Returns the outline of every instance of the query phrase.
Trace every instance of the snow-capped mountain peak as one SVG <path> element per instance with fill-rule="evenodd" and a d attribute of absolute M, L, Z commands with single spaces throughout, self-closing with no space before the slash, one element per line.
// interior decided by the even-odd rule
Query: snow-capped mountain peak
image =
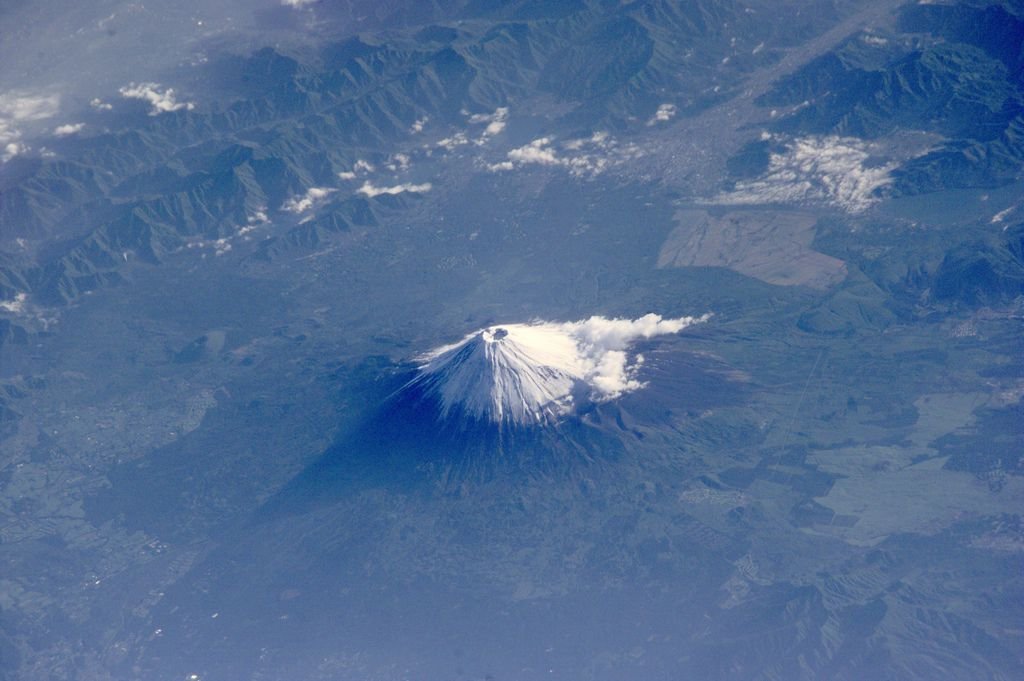
<path fill-rule="evenodd" d="M 708 317 L 669 319 L 650 314 L 635 320 L 594 317 L 580 322 L 558 323 L 539 321 L 523 324 L 495 325 L 473 332 L 456 343 L 440 347 L 421 356 L 418 375 L 409 383 L 439 401 L 442 417 L 460 413 L 471 418 L 505 424 L 529 425 L 554 421 L 573 410 L 574 396 L 585 395 L 593 401 L 605 401 L 644 386 L 636 376 L 642 357 L 628 357 L 627 348 L 635 340 L 678 331 Z"/>

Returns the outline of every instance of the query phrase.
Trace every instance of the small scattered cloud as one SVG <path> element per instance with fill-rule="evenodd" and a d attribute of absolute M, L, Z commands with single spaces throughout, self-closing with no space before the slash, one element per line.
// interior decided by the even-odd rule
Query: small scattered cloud
<path fill-rule="evenodd" d="M 995 214 L 991 219 L 990 224 L 997 224 L 1002 222 L 1008 217 L 1016 210 L 1017 206 L 1013 205 Z"/>
<path fill-rule="evenodd" d="M 268 224 L 270 221 L 265 209 L 258 209 L 247 217 L 247 224 L 238 230 L 238 235 L 244 235 L 256 229 L 260 226 Z"/>
<path fill-rule="evenodd" d="M 74 124 L 66 124 L 58 126 L 54 129 L 53 134 L 58 137 L 62 137 L 72 135 L 77 133 L 84 129 L 86 123 L 76 123 Z"/>
<path fill-rule="evenodd" d="M 299 214 L 306 212 L 322 204 L 329 196 L 337 191 L 336 189 L 327 187 L 310 187 L 303 195 L 290 198 L 282 204 L 281 210 L 292 213 Z"/>
<path fill-rule="evenodd" d="M 39 94 L 23 91 L 10 91 L 0 94 L 0 162 L 6 162 L 19 155 L 26 153 L 31 148 L 23 141 L 22 124 L 44 120 L 53 116 L 59 111 L 60 95 L 46 94 Z"/>
<path fill-rule="evenodd" d="M 506 107 L 499 107 L 493 113 L 487 114 L 476 114 L 469 116 L 468 123 L 475 125 L 486 123 L 486 127 L 477 143 L 483 143 L 486 139 L 494 136 L 502 132 L 507 124 L 509 109 Z"/>
<path fill-rule="evenodd" d="M 648 120 L 647 125 L 652 126 L 660 122 L 666 122 L 674 118 L 677 113 L 677 109 L 676 105 L 669 103 L 664 103 L 659 105 L 652 118 Z"/>
<path fill-rule="evenodd" d="M 294 8 L 301 8 L 310 5 L 315 4 L 319 0 L 281 0 L 281 5 Z"/>
<path fill-rule="evenodd" d="M 509 171 L 528 165 L 563 167 L 576 176 L 591 176 L 601 174 L 610 167 L 628 160 L 638 158 L 642 153 L 639 148 L 632 144 L 621 144 L 605 131 L 598 131 L 588 138 L 575 139 L 559 144 L 549 137 L 538 138 L 523 146 L 507 151 L 505 160 L 488 164 L 487 169 L 493 172 Z"/>
<path fill-rule="evenodd" d="M 460 147 L 469 145 L 482 146 L 486 144 L 495 136 L 502 132 L 507 124 L 509 111 L 507 107 L 499 107 L 493 113 L 479 114 L 470 114 L 465 111 L 461 112 L 467 116 L 467 123 L 471 126 L 485 125 L 484 129 L 475 137 L 471 137 L 469 133 L 464 130 L 437 141 L 436 146 L 450 152 Z"/>
<path fill-rule="evenodd" d="M 0 118 L 0 145 L 17 139 L 20 137 L 20 132 L 7 120 Z"/>
<path fill-rule="evenodd" d="M 155 116 L 163 113 L 181 110 L 193 110 L 195 106 L 193 102 L 179 102 L 176 98 L 175 91 L 171 88 L 163 88 L 157 83 L 143 83 L 139 84 L 131 83 L 130 85 L 120 88 L 119 92 L 122 97 L 132 99 L 138 99 L 150 103 L 149 116 Z"/>
<path fill-rule="evenodd" d="M 27 300 L 27 294 L 23 292 L 18 292 L 13 299 L 7 300 L 0 300 L 0 311 L 3 311 L 14 314 L 19 314 L 23 312 L 25 308 L 25 304 Z"/>
<path fill-rule="evenodd" d="M 2 152 L 0 152 L 0 161 L 5 163 L 9 161 L 13 158 L 24 153 L 28 150 L 27 146 L 21 143 L 15 142 L 9 142 L 4 145 Z"/>
<path fill-rule="evenodd" d="M 892 182 L 891 172 L 896 164 L 873 164 L 869 162 L 871 154 L 868 144 L 862 140 L 850 137 L 827 136 L 798 138 L 786 144 L 783 151 L 771 154 L 768 168 L 762 176 L 756 179 L 737 183 L 732 190 L 715 197 L 714 202 L 725 204 L 804 203 L 808 202 L 829 203 L 852 213 L 862 212 L 878 200 L 877 191 Z"/>
<path fill-rule="evenodd" d="M 350 180 L 355 179 L 358 175 L 366 173 L 371 173 L 375 171 L 375 166 L 366 160 L 360 159 L 353 164 L 352 170 L 339 172 L 338 177 L 343 180 Z"/>
<path fill-rule="evenodd" d="M 564 143 L 565 148 L 572 151 L 578 151 L 589 146 L 595 146 L 601 148 L 607 148 L 615 142 L 607 131 L 597 131 L 589 138 L 579 138 L 570 140 Z"/>
<path fill-rule="evenodd" d="M 90 102 L 91 107 L 97 110 L 110 111 L 113 107 L 113 106 L 99 98 L 93 98 Z"/>
<path fill-rule="evenodd" d="M 429 121 L 429 117 L 423 117 L 415 121 L 410 128 L 410 134 L 417 134 L 423 131 L 426 125 Z"/>
<path fill-rule="evenodd" d="M 458 132 L 456 134 L 438 141 L 436 145 L 448 151 L 453 151 L 457 148 L 469 144 L 469 140 L 467 136 L 464 132 Z"/>
<path fill-rule="evenodd" d="M 427 183 L 417 184 L 407 183 L 386 187 L 377 187 L 367 180 L 357 191 L 359 193 L 371 198 L 382 195 L 395 195 L 403 193 L 425 193 L 431 191 L 432 187 L 432 183 Z"/>
<path fill-rule="evenodd" d="M 8 92 L 0 95 L 0 117 L 16 122 L 36 121 L 50 118 L 58 112 L 60 103 L 60 95 L 43 95 L 20 92 Z"/>
<path fill-rule="evenodd" d="M 388 159 L 388 161 L 384 167 L 393 172 L 404 172 L 411 166 L 411 158 L 406 154 L 400 153 L 396 153 Z"/>
<path fill-rule="evenodd" d="M 229 237 L 223 237 L 215 240 L 209 240 L 197 239 L 188 242 L 184 247 L 190 250 L 200 250 L 210 248 L 216 256 L 221 256 L 231 251 L 233 246 Z M 207 257 L 203 253 L 203 258 Z"/>
<path fill-rule="evenodd" d="M 266 213 L 265 209 L 258 209 L 248 216 L 246 224 L 238 228 L 234 234 L 211 240 L 199 238 L 192 239 L 185 245 L 186 249 L 203 251 L 207 249 L 212 250 L 215 256 L 221 256 L 231 251 L 234 243 L 239 240 L 248 241 L 252 240 L 251 233 L 270 223 L 269 218 Z M 201 257 L 206 258 L 205 251 Z"/>
<path fill-rule="evenodd" d="M 552 138 L 548 137 L 543 137 L 533 140 L 528 144 L 512 150 L 508 152 L 507 157 L 512 163 L 527 164 L 554 165 L 560 165 L 562 162 L 558 157 L 555 150 L 551 146 Z"/>
<path fill-rule="evenodd" d="M 54 326 L 58 322 L 53 310 L 49 310 L 34 303 L 29 295 L 25 292 L 19 292 L 9 299 L 0 299 L 0 315 L 7 314 L 18 318 L 20 324 L 29 326 L 34 329 L 46 331 Z M 16 238 L 15 242 L 21 248 L 25 248 L 24 241 Z"/>

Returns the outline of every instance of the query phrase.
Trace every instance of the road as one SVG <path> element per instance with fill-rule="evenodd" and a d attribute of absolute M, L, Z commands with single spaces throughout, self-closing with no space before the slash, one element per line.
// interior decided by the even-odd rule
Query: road
<path fill-rule="evenodd" d="M 709 196 L 719 192 L 721 179 L 726 176 L 725 161 L 756 135 L 768 119 L 768 112 L 753 102 L 766 93 L 781 79 L 794 73 L 816 58 L 834 49 L 850 36 L 865 29 L 889 24 L 896 9 L 905 4 L 905 0 L 877 0 L 844 19 L 829 30 L 787 53 L 781 60 L 751 73 L 736 96 L 693 117 L 682 118 L 654 133 L 646 147 L 648 154 L 644 157 L 646 179 L 662 181 L 665 185 L 684 190 L 694 197 Z"/>

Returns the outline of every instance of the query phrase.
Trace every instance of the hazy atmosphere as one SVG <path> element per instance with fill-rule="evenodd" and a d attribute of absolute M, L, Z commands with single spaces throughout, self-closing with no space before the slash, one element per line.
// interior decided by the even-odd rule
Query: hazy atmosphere
<path fill-rule="evenodd" d="M 0 681 L 611 681 L 1024 680 L 1024 7 L 1014 0 L 215 0 L 152 4 L 111 0 L 0 1 Z"/>

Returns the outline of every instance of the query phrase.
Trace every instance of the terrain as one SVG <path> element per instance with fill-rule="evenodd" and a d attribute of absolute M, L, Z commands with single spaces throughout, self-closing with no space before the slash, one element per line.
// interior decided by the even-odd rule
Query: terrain
<path fill-rule="evenodd" d="M 0 678 L 7 679 L 864 679 L 1013 679 L 1021 677 L 1024 336 L 1023 12 L 1015 2 L 908 3 L 807 1 L 454 2 L 270 2 L 163 10 L 116 2 L 12 4 L 0 17 L 27 27 L 0 48 L 0 297 Z M 424 354 L 481 330 L 548 320 L 637 319 L 650 312 L 672 319 L 712 314 L 702 324 L 628 345 L 635 380 L 643 385 L 512 435 L 481 424 L 441 427 L 434 412 L 400 398 Z M 61 39 L 64 53 L 29 49 Z"/>

